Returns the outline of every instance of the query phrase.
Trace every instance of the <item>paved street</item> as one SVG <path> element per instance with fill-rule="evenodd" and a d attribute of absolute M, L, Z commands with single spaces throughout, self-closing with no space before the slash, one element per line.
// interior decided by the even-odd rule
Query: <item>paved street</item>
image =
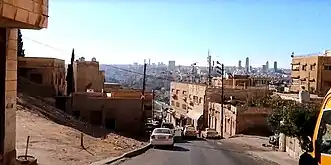
<path fill-rule="evenodd" d="M 255 158 L 245 154 L 241 151 L 236 151 L 232 150 L 228 144 L 220 144 L 216 141 L 208 141 L 199 140 L 195 141 L 191 141 L 180 143 L 176 143 L 174 149 L 151 149 L 145 153 L 139 156 L 133 158 L 120 161 L 114 164 L 121 165 L 274 165 L 276 164 L 267 161 Z"/>

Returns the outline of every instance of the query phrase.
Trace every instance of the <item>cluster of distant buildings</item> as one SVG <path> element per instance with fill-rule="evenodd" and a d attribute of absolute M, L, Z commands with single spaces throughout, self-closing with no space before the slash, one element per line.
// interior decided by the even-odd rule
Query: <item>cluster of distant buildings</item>
<path fill-rule="evenodd" d="M 238 69 L 245 69 L 246 73 L 250 73 L 253 69 L 251 65 L 250 67 L 249 58 L 250 57 L 246 57 L 245 66 L 245 67 L 242 66 L 242 62 L 240 59 L 238 62 Z M 262 70 L 263 72 L 267 72 L 269 69 L 269 61 L 267 61 L 266 64 L 262 65 Z M 274 61 L 274 64 L 273 69 L 275 73 L 278 70 L 277 61 Z"/>

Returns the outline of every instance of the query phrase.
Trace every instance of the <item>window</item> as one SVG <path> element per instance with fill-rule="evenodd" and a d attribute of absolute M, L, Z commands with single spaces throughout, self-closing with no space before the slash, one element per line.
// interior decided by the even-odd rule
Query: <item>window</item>
<path fill-rule="evenodd" d="M 171 89 L 171 92 L 174 92 L 175 90 L 176 89 Z"/>
<path fill-rule="evenodd" d="M 182 93 L 183 95 L 187 95 L 185 94 L 188 92 L 184 91 Z"/>
<path fill-rule="evenodd" d="M 186 104 L 182 104 L 182 109 L 185 109 L 186 111 L 186 106 L 187 108 Z"/>
<path fill-rule="evenodd" d="M 299 71 L 300 65 L 298 64 L 292 64 L 292 71 Z"/>
<path fill-rule="evenodd" d="M 31 81 L 38 84 L 42 84 L 43 82 L 43 76 L 41 74 L 33 73 L 31 74 L 30 75 L 30 81 Z"/>
<path fill-rule="evenodd" d="M 179 94 L 179 91 L 181 90 L 176 90 L 176 94 Z"/>
<path fill-rule="evenodd" d="M 324 65 L 324 70 L 329 70 L 330 72 L 331 68 L 331 65 Z"/>
<path fill-rule="evenodd" d="M 314 65 L 310 65 L 310 70 L 314 71 L 316 68 L 316 64 L 312 64 Z"/>
<path fill-rule="evenodd" d="M 171 105 L 174 106 L 175 104 L 175 102 L 173 101 L 171 101 Z"/>
<path fill-rule="evenodd" d="M 202 102 L 202 97 L 200 97 L 199 100 L 199 104 L 203 103 Z"/>
<path fill-rule="evenodd" d="M 317 140 L 320 148 L 320 152 L 326 154 L 331 154 L 331 109 L 329 110 L 324 110 L 323 113 L 320 124 L 319 129 L 318 136 Z"/>
<path fill-rule="evenodd" d="M 180 107 L 180 103 L 178 102 L 176 102 L 176 107 Z"/>
<path fill-rule="evenodd" d="M 196 103 L 198 103 L 198 97 L 197 96 L 193 96 L 193 101 Z"/>
<path fill-rule="evenodd" d="M 303 65 L 302 66 L 302 70 L 305 71 L 307 70 L 307 64 Z"/>

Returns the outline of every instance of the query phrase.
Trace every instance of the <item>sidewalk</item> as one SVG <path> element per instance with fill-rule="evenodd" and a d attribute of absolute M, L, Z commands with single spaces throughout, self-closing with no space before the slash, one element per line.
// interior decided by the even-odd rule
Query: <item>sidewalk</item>
<path fill-rule="evenodd" d="M 296 160 L 292 158 L 285 152 L 281 152 L 275 151 L 270 147 L 265 147 L 261 145 L 264 144 L 269 144 L 268 139 L 268 137 L 255 136 L 245 135 L 239 135 L 236 137 L 234 137 L 227 139 L 221 141 L 237 144 L 242 146 L 246 153 L 264 159 L 272 161 L 281 165 L 298 165 L 298 160 Z"/>

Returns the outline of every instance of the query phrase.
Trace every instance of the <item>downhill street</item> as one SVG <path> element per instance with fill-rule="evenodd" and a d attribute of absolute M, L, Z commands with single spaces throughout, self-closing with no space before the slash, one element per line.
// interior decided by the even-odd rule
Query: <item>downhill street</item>
<path fill-rule="evenodd" d="M 129 159 L 119 161 L 113 164 L 120 165 L 277 165 L 274 163 L 270 162 L 249 156 L 241 151 L 237 151 L 233 150 L 229 144 L 220 144 L 216 141 L 210 140 L 205 141 L 203 140 L 197 140 L 195 141 L 191 141 L 180 143 L 176 143 L 174 149 L 150 149 L 145 153 L 136 157 Z"/>

